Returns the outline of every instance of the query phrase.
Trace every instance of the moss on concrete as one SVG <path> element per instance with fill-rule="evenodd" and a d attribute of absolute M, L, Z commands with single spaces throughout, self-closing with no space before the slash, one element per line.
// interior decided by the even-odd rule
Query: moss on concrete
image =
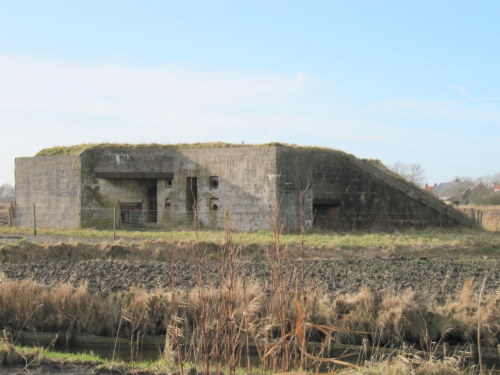
<path fill-rule="evenodd" d="M 186 149 L 209 148 L 245 147 L 266 146 L 271 146 L 282 145 L 278 143 L 271 143 L 259 145 L 247 144 L 236 144 L 220 142 L 214 142 L 210 143 L 193 143 L 189 144 L 185 143 L 177 144 L 158 144 L 154 143 L 150 144 L 119 144 L 109 143 L 89 144 L 85 144 L 69 146 L 59 146 L 43 149 L 36 154 L 36 156 L 49 156 L 72 155 L 76 155 L 80 154 L 84 151 L 92 149 L 106 149 L 110 148 L 129 149 Z"/>
<path fill-rule="evenodd" d="M 110 148 L 127 149 L 192 149 L 215 148 L 242 147 L 269 147 L 278 146 L 298 149 L 319 151 L 327 153 L 331 153 L 332 152 L 347 155 L 354 157 L 354 156 L 338 150 L 327 148 L 312 146 L 300 146 L 292 144 L 273 142 L 262 144 L 239 144 L 220 142 L 209 142 L 205 143 L 190 143 L 168 144 L 158 144 L 154 143 L 148 144 L 118 144 L 112 143 L 84 144 L 68 146 L 57 146 L 40 150 L 35 156 L 57 156 L 78 155 L 87 150 L 94 149 L 106 149 Z"/>

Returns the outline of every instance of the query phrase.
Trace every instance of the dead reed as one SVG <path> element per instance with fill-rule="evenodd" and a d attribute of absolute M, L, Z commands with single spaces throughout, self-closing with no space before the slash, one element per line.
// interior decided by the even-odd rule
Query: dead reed
<path fill-rule="evenodd" d="M 231 215 L 226 211 L 224 237 L 221 247 L 203 241 L 196 227 L 194 239 L 187 253 L 195 268 L 197 286 L 191 290 L 175 287 L 175 281 L 169 289 L 149 292 L 136 288 L 123 292 L 105 295 L 90 291 L 85 284 L 75 288 L 70 285 L 42 286 L 30 281 L 4 281 L 0 283 L 0 325 L 13 332 L 18 330 L 86 333 L 107 336 L 124 336 L 130 340 L 131 360 L 135 360 L 144 335 L 165 335 L 164 358 L 176 363 L 181 370 L 188 358 L 203 364 L 203 372 L 209 374 L 214 368 L 218 374 L 221 370 L 221 360 L 231 375 L 241 366 L 252 372 L 249 346 L 255 347 L 262 367 L 266 370 L 316 369 L 326 365 L 356 366 L 340 358 L 330 358 L 329 351 L 332 343 L 358 344 L 366 340 L 375 346 L 395 346 L 407 341 L 428 350 L 432 343 L 446 341 L 452 344 L 477 342 L 487 347 L 500 343 L 500 291 L 479 297 L 475 280 L 467 280 L 460 294 L 447 296 L 409 289 L 402 292 L 392 291 L 377 293 L 364 288 L 352 294 L 332 294 L 320 289 L 313 289 L 306 278 L 303 265 L 296 273 L 292 264 L 298 252 L 303 262 L 307 255 L 305 244 L 306 233 L 303 227 L 296 254 L 291 255 L 288 242 L 282 240 L 284 224 L 275 216 L 272 244 L 265 249 L 271 275 L 269 283 L 261 284 L 247 277 L 242 268 L 241 244 L 234 241 Z M 388 372 L 392 365 L 403 369 L 392 373 L 422 373 L 430 364 L 430 355 L 425 363 L 409 359 L 381 363 Z M 212 254 L 217 254 L 220 266 L 211 283 L 206 284 L 203 265 Z M 104 250 L 109 258 L 118 254 L 133 256 L 126 248 L 114 245 L 100 250 L 91 246 L 86 254 L 99 257 Z M 62 246 L 44 247 L 42 251 L 55 251 L 58 256 L 69 258 L 88 255 L 75 254 L 74 249 Z M 177 255 L 174 251 L 162 254 L 171 265 Z M 158 257 L 159 247 L 148 248 L 151 258 Z M 314 341 L 319 343 L 313 351 L 308 344 Z M 435 364 L 439 369 L 447 363 Z M 197 222 L 195 209 L 193 221 Z"/>
<path fill-rule="evenodd" d="M 210 370 L 222 358 L 232 374 L 240 366 L 251 367 L 246 355 L 249 345 L 257 348 L 264 367 L 271 369 L 310 367 L 320 362 L 310 353 L 301 354 L 304 349 L 304 342 L 360 343 L 362 338 L 368 338 L 372 345 L 399 345 L 405 341 L 424 348 L 426 343 L 447 341 L 451 344 L 474 343 L 477 339 L 478 321 L 481 331 L 481 345 L 490 347 L 500 343 L 500 292 L 483 296 L 479 316 L 477 291 L 472 280 L 465 284 L 461 293 L 453 296 L 437 297 L 409 290 L 399 294 L 392 292 L 380 295 L 364 289 L 355 294 L 331 295 L 319 290 L 308 291 L 308 315 L 295 288 L 289 285 L 272 293 L 269 287 L 250 281 L 231 273 L 231 265 L 225 264 L 225 278 L 219 286 L 202 286 L 190 291 L 176 290 L 150 292 L 134 289 L 124 293 L 105 295 L 89 291 L 85 285 L 75 288 L 67 284 L 49 287 L 26 281 L 21 282 L 3 281 L 0 285 L 0 325 L 14 331 L 13 340 L 17 330 L 85 333 L 108 336 L 120 335 L 129 338 L 135 348 L 143 335 L 168 335 L 171 359 L 180 363 L 194 357 L 208 365 Z M 232 250 L 228 247 L 228 260 Z"/>
<path fill-rule="evenodd" d="M 361 367 L 354 370 L 348 369 L 340 371 L 338 375 L 348 375 L 352 374 L 363 375 L 384 375 L 388 374 L 397 375 L 477 375 L 476 368 L 466 366 L 460 357 L 450 357 L 443 359 L 437 359 L 433 357 L 429 358 L 424 358 L 418 355 L 404 356 L 396 354 L 368 361 Z"/>

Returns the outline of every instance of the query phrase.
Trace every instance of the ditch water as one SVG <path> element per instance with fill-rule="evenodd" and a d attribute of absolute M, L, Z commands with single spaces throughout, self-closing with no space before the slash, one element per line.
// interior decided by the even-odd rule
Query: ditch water
<path fill-rule="evenodd" d="M 131 359 L 130 343 L 126 339 L 120 338 L 99 337 L 87 335 L 81 335 L 73 345 L 66 346 L 52 334 L 25 334 L 17 336 L 16 343 L 28 346 L 42 346 L 58 352 L 78 354 L 84 353 L 96 355 L 104 359 L 110 360 L 114 359 L 130 363 Z M 322 356 L 330 358 L 339 358 L 343 361 L 355 364 L 362 363 L 370 354 L 376 358 L 381 358 L 400 349 L 380 348 L 368 348 L 369 353 L 362 350 L 362 347 L 336 344 Z M 144 344 L 134 348 L 135 361 L 144 362 L 159 360 L 163 355 L 165 337 L 149 337 Z M 493 370 L 490 374 L 500 375 L 500 371 L 495 369 L 500 369 L 500 355 L 494 347 L 483 351 L 483 361 L 486 367 Z M 252 367 L 260 367 L 261 363 L 256 347 L 250 347 L 249 358 Z M 322 372 L 332 371 L 335 366 L 331 363 L 325 363 L 318 369 Z M 307 350 L 311 353 L 318 352 L 320 343 L 311 343 Z M 247 354 L 242 354 L 240 367 L 247 368 Z M 196 362 L 196 358 L 192 355 L 187 354 L 186 356 L 190 362 Z M 340 367 L 336 364 L 335 370 Z"/>

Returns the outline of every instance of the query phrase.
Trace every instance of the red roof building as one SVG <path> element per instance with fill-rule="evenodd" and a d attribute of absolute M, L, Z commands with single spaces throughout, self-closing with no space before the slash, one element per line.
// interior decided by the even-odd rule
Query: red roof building
<path fill-rule="evenodd" d="M 434 189 L 437 185 L 438 184 L 430 185 L 426 184 L 424 189 L 428 191 L 430 191 L 434 190 Z"/>

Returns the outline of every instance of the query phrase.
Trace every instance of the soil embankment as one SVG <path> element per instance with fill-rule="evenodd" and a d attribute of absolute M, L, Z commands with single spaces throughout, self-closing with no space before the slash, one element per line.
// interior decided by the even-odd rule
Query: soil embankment
<path fill-rule="evenodd" d="M 487 274 L 486 293 L 500 289 L 500 262 L 493 260 L 465 259 L 417 259 L 397 258 L 379 259 L 350 260 L 346 259 L 324 260 L 310 260 L 305 263 L 305 278 L 314 286 L 332 292 L 357 292 L 363 285 L 373 291 L 414 289 L 418 291 L 427 291 L 440 294 L 454 294 L 458 292 L 466 279 L 473 278 L 480 282 Z M 173 286 L 189 288 L 196 286 L 196 274 L 194 264 L 188 261 L 164 262 L 128 262 L 113 260 L 100 260 L 96 261 L 70 261 L 11 264 L 0 264 L 0 274 L 5 278 L 16 280 L 30 279 L 38 283 L 49 285 L 69 283 L 77 286 L 86 281 L 90 290 L 98 290 L 106 293 L 127 290 L 136 285 L 149 291 L 159 288 L 165 289 Z M 268 264 L 264 262 L 244 262 L 239 265 L 239 273 L 250 279 L 256 280 L 265 284 L 269 282 L 271 274 Z M 218 262 L 204 262 L 201 267 L 205 284 L 213 283 L 217 285 L 220 265 Z M 300 261 L 287 264 L 285 275 L 291 276 L 300 272 L 302 265 Z"/>

